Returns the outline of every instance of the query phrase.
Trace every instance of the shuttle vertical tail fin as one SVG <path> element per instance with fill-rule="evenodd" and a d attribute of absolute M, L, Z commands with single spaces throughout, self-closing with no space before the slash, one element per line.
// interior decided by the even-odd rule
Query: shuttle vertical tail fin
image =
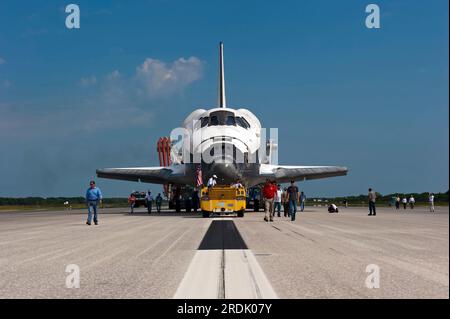
<path fill-rule="evenodd" d="M 225 108 L 226 108 L 225 86 L 224 73 L 223 49 L 223 42 L 220 42 L 219 47 L 219 73 L 218 94 L 218 107 Z"/>

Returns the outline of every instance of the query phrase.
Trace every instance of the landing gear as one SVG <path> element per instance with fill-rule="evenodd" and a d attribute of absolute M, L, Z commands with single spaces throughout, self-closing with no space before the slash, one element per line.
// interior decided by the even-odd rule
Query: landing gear
<path fill-rule="evenodd" d="M 203 218 L 209 218 L 210 217 L 210 213 L 207 211 L 203 211 L 202 209 L 202 214 Z"/>
<path fill-rule="evenodd" d="M 244 211 L 238 211 L 237 213 L 237 217 L 241 218 L 244 217 Z"/>

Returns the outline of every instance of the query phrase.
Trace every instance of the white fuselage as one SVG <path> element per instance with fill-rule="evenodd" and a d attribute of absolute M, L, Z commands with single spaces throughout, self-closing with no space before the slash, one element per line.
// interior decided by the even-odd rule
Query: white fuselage
<path fill-rule="evenodd" d="M 201 109 L 194 110 L 183 122 L 183 127 L 188 133 L 190 137 L 184 144 L 184 152 L 188 152 L 191 157 L 190 163 L 199 163 L 201 162 L 206 164 L 217 163 L 254 163 L 258 162 L 258 153 L 260 149 L 261 125 L 256 116 L 247 109 L 215 108 L 209 110 Z"/>

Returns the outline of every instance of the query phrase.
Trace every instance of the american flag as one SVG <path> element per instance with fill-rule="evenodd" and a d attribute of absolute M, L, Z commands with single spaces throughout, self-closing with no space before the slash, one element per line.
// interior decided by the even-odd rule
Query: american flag
<path fill-rule="evenodd" d="M 201 165 L 198 165 L 196 171 L 197 180 L 196 181 L 197 187 L 201 186 L 202 184 L 203 186 L 202 172 Z"/>

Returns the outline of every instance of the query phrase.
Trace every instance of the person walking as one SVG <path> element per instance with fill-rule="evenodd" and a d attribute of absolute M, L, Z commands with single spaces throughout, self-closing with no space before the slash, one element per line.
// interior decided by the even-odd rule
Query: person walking
<path fill-rule="evenodd" d="M 197 212 L 197 210 L 199 207 L 199 192 L 197 187 L 195 187 L 192 193 L 192 207 L 194 212 Z"/>
<path fill-rule="evenodd" d="M 397 195 L 395 203 L 396 210 L 398 210 L 400 207 L 400 202 L 401 200 L 399 196 Z"/>
<path fill-rule="evenodd" d="M 86 223 L 87 225 L 91 225 L 92 220 L 92 216 L 95 225 L 98 225 L 98 213 L 97 208 L 100 202 L 101 204 L 102 202 L 102 195 L 101 191 L 96 185 L 95 181 L 91 180 L 93 181 L 90 181 L 90 185 L 86 192 L 86 201 L 88 208 L 88 215 Z"/>
<path fill-rule="evenodd" d="M 411 209 L 414 209 L 415 201 L 414 197 L 413 196 L 412 194 L 409 199 L 409 204 Z"/>
<path fill-rule="evenodd" d="M 155 199 L 156 208 L 158 213 L 161 211 L 161 207 L 163 198 L 162 197 L 160 193 L 159 192 Z"/>
<path fill-rule="evenodd" d="M 369 190 L 368 196 L 369 206 L 369 212 L 368 216 L 376 216 L 376 209 L 375 204 L 376 198 L 376 194 L 370 187 Z"/>
<path fill-rule="evenodd" d="M 153 197 L 150 190 L 148 190 L 148 191 L 145 198 L 147 206 L 148 214 L 151 214 L 152 208 Z"/>
<path fill-rule="evenodd" d="M 260 190 L 257 191 L 259 192 L 253 191 L 252 197 L 254 208 L 254 212 L 259 212 L 260 204 L 260 199 L 259 201 L 260 194 Z"/>
<path fill-rule="evenodd" d="M 429 195 L 428 201 L 429 199 L 429 206 L 430 212 L 435 212 L 434 201 L 434 195 L 435 194 L 431 193 Z"/>
<path fill-rule="evenodd" d="M 276 188 L 274 184 L 268 180 L 267 180 L 265 185 L 263 189 L 263 195 L 265 199 L 265 214 L 264 221 L 269 222 L 273 222 L 274 204 L 274 199 L 276 192 Z"/>
<path fill-rule="evenodd" d="M 290 185 L 287 190 L 289 205 L 289 209 L 290 213 L 291 221 L 295 221 L 297 208 L 297 203 L 299 200 L 299 196 L 300 196 L 298 188 L 295 184 L 295 180 L 292 180 Z"/>
<path fill-rule="evenodd" d="M 282 196 L 282 194 L 281 185 L 278 184 L 277 187 L 274 200 L 274 214 L 275 216 L 275 211 L 277 211 L 277 216 L 280 217 L 281 217 Z"/>
<path fill-rule="evenodd" d="M 130 206 L 130 214 L 133 214 L 134 213 L 134 209 L 136 200 L 136 197 L 134 193 L 131 193 L 129 197 L 128 198 L 128 202 Z"/>
<path fill-rule="evenodd" d="M 306 196 L 303 191 L 301 191 L 300 196 L 300 208 L 301 212 L 303 212 L 305 207 L 306 197 Z"/>
<path fill-rule="evenodd" d="M 290 212 L 288 196 L 287 192 L 287 188 L 284 188 L 282 195 L 283 208 L 284 212 L 284 217 L 290 217 Z"/>
<path fill-rule="evenodd" d="M 180 213 L 181 211 L 181 201 L 182 199 L 180 194 L 176 194 L 178 195 L 175 195 L 175 209 L 177 213 Z"/>
<path fill-rule="evenodd" d="M 402 203 L 405 210 L 406 210 L 407 206 L 407 199 L 405 196 L 402 200 Z"/>

